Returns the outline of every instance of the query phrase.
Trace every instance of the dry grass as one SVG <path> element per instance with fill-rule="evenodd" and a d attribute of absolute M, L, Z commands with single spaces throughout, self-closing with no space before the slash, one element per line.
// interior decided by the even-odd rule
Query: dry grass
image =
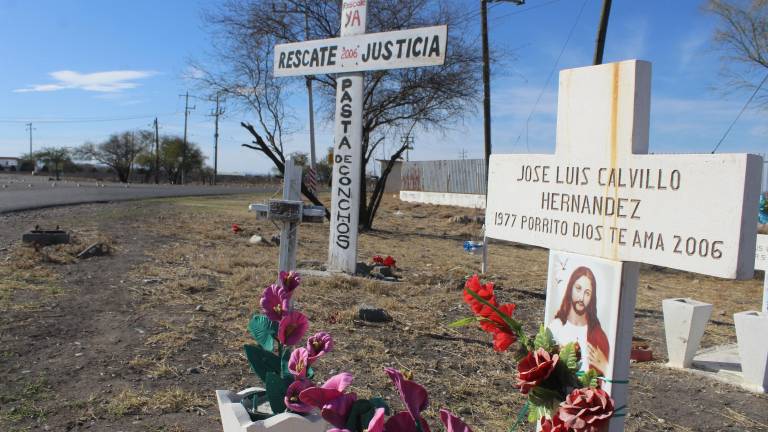
<path fill-rule="evenodd" d="M 196 393 L 187 391 L 177 387 L 173 387 L 152 393 L 142 390 L 135 390 L 127 389 L 122 391 L 109 401 L 105 408 L 106 413 L 114 417 L 151 413 L 197 412 L 211 405 L 210 401 L 200 396 Z"/>
<path fill-rule="evenodd" d="M 295 304 L 310 317 L 312 331 L 325 330 L 335 335 L 336 351 L 323 359 L 317 369 L 319 381 L 340 370 L 350 370 L 357 377 L 352 389 L 362 396 L 384 395 L 397 410 L 401 408 L 381 367 L 390 366 L 415 372 L 417 380 L 428 388 L 433 402 L 427 416 L 434 424 L 439 407 L 451 408 L 480 430 L 507 430 L 525 400 L 509 386 L 515 380 L 511 356 L 492 352 L 487 335 L 474 328 L 450 329 L 446 324 L 469 314 L 459 295 L 465 277 L 479 269 L 480 257 L 463 252 L 462 241 L 480 239 L 479 224 L 458 225 L 448 221 L 453 214 L 482 215 L 481 211 L 406 204 L 387 198 L 383 203 L 376 231 L 360 234 L 358 258 L 365 261 L 375 254 L 395 256 L 403 282 L 394 284 L 359 278 L 305 276 Z M 133 276 L 144 308 L 170 308 L 184 311 L 183 320 L 160 323 L 145 342 L 154 353 L 153 362 L 167 361 L 179 352 L 203 341 L 225 347 L 202 357 L 203 368 L 223 368 L 237 364 L 245 372 L 247 367 L 239 354 L 242 344 L 250 341 L 245 328 L 250 314 L 258 308 L 258 299 L 264 287 L 274 281 L 278 249 L 274 247 L 248 244 L 247 239 L 255 233 L 268 238 L 278 230 L 269 222 L 257 220 L 245 211 L 247 204 L 262 198 L 225 198 L 183 198 L 164 201 L 175 205 L 172 225 L 162 216 L 143 228 L 174 239 L 163 247 L 149 252 L 155 259 L 135 270 Z M 732 324 L 732 312 L 753 308 L 759 303 L 761 289 L 759 281 L 726 281 L 685 273 L 642 267 L 638 296 L 636 334 L 648 340 L 657 357 L 663 357 L 664 347 L 661 299 L 672 297 L 691 297 L 714 304 L 713 323 L 707 327 L 703 347 L 735 340 Z M 500 301 L 518 303 L 518 315 L 527 322 L 540 322 L 543 317 L 543 296 L 546 284 L 548 252 L 542 249 L 493 242 L 489 250 L 490 273 L 486 277 L 496 283 Z M 300 226 L 298 259 L 300 267 L 316 267 L 326 258 L 328 224 L 308 224 Z M 395 320 L 384 324 L 362 323 L 357 318 L 357 307 L 362 303 L 385 308 Z M 229 226 L 237 222 L 245 232 L 233 235 Z M 257 383 L 255 377 L 246 375 L 244 385 Z M 732 418 L 749 428 L 751 419 Z M 156 363 L 147 363 L 140 368 L 148 372 Z M 192 312 L 199 304 L 204 310 L 198 316 Z M 143 283 L 150 276 L 160 282 Z"/>

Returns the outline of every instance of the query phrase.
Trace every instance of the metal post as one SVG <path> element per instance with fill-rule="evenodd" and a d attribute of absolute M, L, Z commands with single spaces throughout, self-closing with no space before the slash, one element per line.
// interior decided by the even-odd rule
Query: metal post
<path fill-rule="evenodd" d="M 593 62 L 594 65 L 602 64 L 606 35 L 612 0 L 604 0 L 602 9 L 600 23 L 596 43 L 596 47 Z"/>
<path fill-rule="evenodd" d="M 281 231 L 279 262 L 279 271 L 288 271 L 296 269 L 296 255 L 298 240 L 298 222 L 284 222 Z M 283 200 L 301 200 L 301 184 L 302 170 L 300 166 L 295 165 L 293 158 L 288 158 L 285 163 L 284 177 L 283 182 Z"/>

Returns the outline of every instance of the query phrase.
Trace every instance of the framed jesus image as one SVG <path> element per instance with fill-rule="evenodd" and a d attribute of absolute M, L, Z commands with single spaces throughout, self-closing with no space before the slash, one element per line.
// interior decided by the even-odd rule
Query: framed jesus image
<path fill-rule="evenodd" d="M 581 370 L 585 372 L 591 368 L 604 377 L 612 377 L 619 309 L 622 263 L 588 256 L 550 250 L 545 320 L 547 326 L 552 332 L 558 344 L 562 345 L 572 342 L 578 342 L 581 350 Z"/>

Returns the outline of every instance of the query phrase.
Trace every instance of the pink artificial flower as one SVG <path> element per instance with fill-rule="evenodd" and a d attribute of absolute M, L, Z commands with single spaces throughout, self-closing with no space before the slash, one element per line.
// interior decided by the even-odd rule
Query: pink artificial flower
<path fill-rule="evenodd" d="M 460 419 L 450 412 L 444 409 L 440 409 L 440 418 L 442 422 L 446 428 L 446 432 L 472 432 L 472 430 Z"/>
<path fill-rule="evenodd" d="M 384 408 L 377 408 L 373 416 L 368 425 L 364 430 L 367 432 L 385 432 L 384 426 L 385 410 Z M 353 432 L 347 429 L 333 428 L 326 432 Z"/>
<path fill-rule="evenodd" d="M 312 411 L 312 406 L 309 405 L 302 402 L 299 398 L 300 393 L 304 390 L 313 386 L 310 381 L 303 379 L 298 379 L 288 386 L 285 398 L 285 404 L 291 411 L 299 413 L 308 413 Z"/>
<path fill-rule="evenodd" d="M 294 271 L 287 272 L 281 271 L 279 275 L 279 280 L 282 287 L 286 289 L 289 294 L 293 292 L 299 285 L 301 281 L 300 275 Z"/>
<path fill-rule="evenodd" d="M 308 339 L 306 348 L 309 354 L 309 363 L 311 364 L 321 356 L 326 353 L 332 351 L 334 344 L 334 342 L 331 336 L 326 332 L 319 332 L 309 338 Z"/>
<path fill-rule="evenodd" d="M 308 353 L 307 349 L 301 347 L 294 350 L 291 354 L 288 363 L 288 371 L 298 379 L 302 379 L 306 377 L 307 371 L 308 365 L 309 367 Z"/>
<path fill-rule="evenodd" d="M 384 431 L 389 432 L 418 432 L 415 422 L 410 413 L 406 411 L 402 411 L 390 417 L 384 424 Z M 429 426 L 425 420 L 420 417 L 420 421 L 423 432 L 430 432 Z"/>
<path fill-rule="evenodd" d="M 273 321 L 280 321 L 289 308 L 290 295 L 283 289 L 273 284 L 266 288 L 260 300 L 260 305 L 268 318 Z"/>
<path fill-rule="evenodd" d="M 414 422 L 421 419 L 420 412 L 427 408 L 429 402 L 427 392 L 422 386 L 415 382 L 407 379 L 398 370 L 391 368 L 384 368 L 385 372 L 389 375 L 399 393 L 401 399 L 406 407 Z"/>
<path fill-rule="evenodd" d="M 290 311 L 292 312 L 285 313 L 280 321 L 277 338 L 283 345 L 296 345 L 302 338 L 308 329 L 309 323 L 307 317 L 302 313 L 295 311 Z"/>
<path fill-rule="evenodd" d="M 332 425 L 338 428 L 343 428 L 352 405 L 356 400 L 356 393 L 343 394 L 343 392 L 351 383 L 354 377 L 350 374 L 345 372 L 336 375 L 327 380 L 321 387 L 314 387 L 308 388 L 302 391 L 299 396 L 300 401 L 308 405 L 321 409 L 321 416 Z"/>

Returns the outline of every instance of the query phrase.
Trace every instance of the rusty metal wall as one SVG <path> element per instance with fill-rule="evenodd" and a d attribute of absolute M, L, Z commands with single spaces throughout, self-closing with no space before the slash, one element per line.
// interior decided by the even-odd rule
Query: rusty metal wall
<path fill-rule="evenodd" d="M 410 161 L 403 163 L 401 174 L 401 190 L 429 192 L 476 194 L 486 194 L 485 171 L 485 164 L 483 159 L 462 159 L 464 160 Z"/>

